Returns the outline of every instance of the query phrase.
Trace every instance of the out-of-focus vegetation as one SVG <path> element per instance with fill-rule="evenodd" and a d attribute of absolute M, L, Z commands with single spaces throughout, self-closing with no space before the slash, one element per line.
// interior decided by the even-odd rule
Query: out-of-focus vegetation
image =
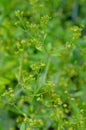
<path fill-rule="evenodd" d="M 0 130 L 86 130 L 86 0 L 0 0 Z"/>

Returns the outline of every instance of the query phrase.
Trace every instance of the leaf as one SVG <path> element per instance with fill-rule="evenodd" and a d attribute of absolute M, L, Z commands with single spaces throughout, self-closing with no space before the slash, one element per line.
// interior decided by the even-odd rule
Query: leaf
<path fill-rule="evenodd" d="M 0 85 L 9 84 L 10 82 L 11 81 L 3 77 L 0 77 Z"/>
<path fill-rule="evenodd" d="M 25 123 L 22 123 L 20 127 L 20 130 L 25 130 Z"/>

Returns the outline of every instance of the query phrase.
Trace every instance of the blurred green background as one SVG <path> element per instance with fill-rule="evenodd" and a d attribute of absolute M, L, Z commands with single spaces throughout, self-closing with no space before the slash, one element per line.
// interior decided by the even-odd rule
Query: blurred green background
<path fill-rule="evenodd" d="M 0 0 L 0 130 L 31 130 L 64 130 L 78 130 L 85 130 L 86 128 L 86 110 L 85 112 L 86 106 L 86 0 L 10 0 Z M 25 127 L 21 125 L 24 120 L 24 113 L 26 113 L 27 117 L 32 119 L 37 119 L 36 127 L 29 126 L 30 123 L 26 123 L 26 128 L 22 128 Z M 54 97 L 49 93 L 49 86 L 51 83 L 47 85 L 45 84 L 49 81 L 56 84 L 54 89 L 55 93 Z M 77 125 L 73 129 L 73 116 L 76 117 L 76 123 L 83 119 L 83 124 L 79 128 Z M 65 103 L 70 111 L 65 114 L 64 105 Z M 41 95 L 42 99 L 42 104 L 35 100 L 39 100 L 38 95 Z M 55 114 L 60 112 L 62 110 L 63 117 L 58 114 L 55 120 Z M 21 12 L 23 11 L 23 17 L 21 13 L 17 14 L 20 17 L 16 17 L 16 14 L 18 10 Z M 36 64 L 40 68 L 31 68 L 31 65 Z M 57 105 L 60 104 L 56 102 L 61 98 L 62 102 L 61 106 Z M 42 42 L 45 47 L 45 51 L 40 48 Z M 47 67 L 42 68 L 41 62 Z M 32 86 L 32 90 L 26 89 L 30 86 Z M 44 124 L 40 123 L 38 119 L 41 119 Z M 74 102 L 70 102 L 71 98 L 74 99 Z M 80 115 L 80 110 L 85 111 Z M 38 90 L 40 85 L 42 87 L 40 88 L 44 90 Z M 41 109 L 44 109 L 45 113 L 42 113 Z M 64 123 L 68 120 L 69 125 Z M 41 94 L 42 92 L 46 92 L 47 94 Z M 37 46 L 33 44 L 37 42 Z M 32 77 L 28 77 L 28 75 L 32 75 Z M 55 104 L 57 108 L 53 108 Z M 50 120 L 51 113 L 53 115 Z M 25 99 L 27 101 L 21 101 Z M 35 76 L 35 81 L 33 80 Z M 50 91 L 52 90 L 50 87 Z"/>

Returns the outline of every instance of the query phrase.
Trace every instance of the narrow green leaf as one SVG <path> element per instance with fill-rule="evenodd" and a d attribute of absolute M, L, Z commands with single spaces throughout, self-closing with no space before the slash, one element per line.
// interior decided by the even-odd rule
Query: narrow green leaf
<path fill-rule="evenodd" d="M 25 130 L 25 123 L 22 123 L 20 127 L 20 130 Z"/>

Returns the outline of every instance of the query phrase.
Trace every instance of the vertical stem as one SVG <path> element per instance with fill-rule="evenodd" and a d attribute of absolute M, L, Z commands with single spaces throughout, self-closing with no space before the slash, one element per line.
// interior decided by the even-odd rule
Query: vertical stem
<path fill-rule="evenodd" d="M 18 83 L 20 83 L 21 82 L 22 72 L 23 58 L 23 56 L 21 54 L 19 61 L 19 72 Z"/>
<path fill-rule="evenodd" d="M 48 61 L 45 71 L 43 79 L 43 85 L 45 83 L 47 76 L 50 64 L 51 60 L 50 56 L 49 58 L 48 56 Z"/>

